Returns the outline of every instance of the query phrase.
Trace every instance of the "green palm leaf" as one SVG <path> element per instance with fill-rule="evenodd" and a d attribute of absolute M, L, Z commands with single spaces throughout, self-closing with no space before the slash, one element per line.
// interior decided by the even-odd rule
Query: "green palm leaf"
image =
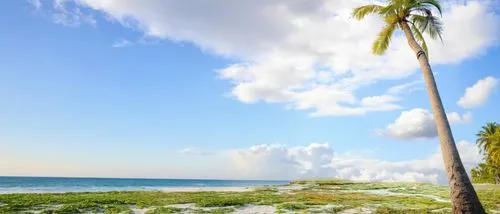
<path fill-rule="evenodd" d="M 428 33 L 431 38 L 434 39 L 440 38 L 441 42 L 442 40 L 442 36 L 441 36 L 443 29 L 441 21 L 436 17 L 431 14 L 425 16 L 421 15 L 413 14 L 410 17 L 410 19 L 415 26 L 421 31 L 419 32 L 424 32 Z"/>
<path fill-rule="evenodd" d="M 442 24 L 437 16 L 433 16 L 432 11 L 437 10 L 441 15 L 442 9 L 437 0 L 387 0 L 388 4 L 386 6 L 382 6 L 373 4 L 362 6 L 354 9 L 352 15 L 356 19 L 360 20 L 369 14 L 377 14 L 382 17 L 385 22 L 385 26 L 378 35 L 377 38 L 373 44 L 372 51 L 374 54 L 381 55 L 387 50 L 395 30 L 402 24 L 411 23 L 410 27 L 414 37 L 427 55 L 429 51 L 428 47 L 424 38 L 423 34 L 428 34 L 433 39 L 442 39 L 441 35 L 443 30 Z"/>
<path fill-rule="evenodd" d="M 355 19 L 359 20 L 363 19 L 366 15 L 375 13 L 379 13 L 383 7 L 378 5 L 373 5 L 367 5 L 356 8 L 353 10 L 352 15 Z"/>
<path fill-rule="evenodd" d="M 419 29 L 414 25 L 416 24 L 412 24 L 411 27 L 413 34 L 414 32 L 415 38 L 416 39 L 418 43 L 419 42 L 427 56 L 429 59 L 429 54 L 427 45 L 423 36 Z"/>
<path fill-rule="evenodd" d="M 386 25 L 383 30 L 379 33 L 375 42 L 373 43 L 372 52 L 377 55 L 382 55 L 387 49 L 390 43 L 392 36 L 394 32 L 397 27 L 397 23 L 391 23 L 387 25 Z"/>
<path fill-rule="evenodd" d="M 434 0 L 419 0 L 418 2 L 422 5 L 430 5 L 434 6 L 439 12 L 441 16 L 442 14 L 442 9 L 438 1 Z"/>
<path fill-rule="evenodd" d="M 500 125 L 496 123 L 492 122 L 493 123 L 488 123 L 484 126 L 483 126 L 481 130 L 476 134 L 477 138 L 476 142 L 482 153 L 483 152 L 487 154 L 485 155 L 488 155 L 491 149 L 490 149 L 495 143 L 495 141 L 498 145 L 498 135 L 500 135 L 498 132 L 500 132 Z"/>

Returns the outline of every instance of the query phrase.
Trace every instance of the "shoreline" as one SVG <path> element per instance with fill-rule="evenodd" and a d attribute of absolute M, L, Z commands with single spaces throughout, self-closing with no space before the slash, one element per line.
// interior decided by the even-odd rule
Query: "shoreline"
<path fill-rule="evenodd" d="M 164 188 L 159 191 L 163 192 L 246 192 L 251 191 L 260 187 L 167 187 L 169 188 Z"/>
<path fill-rule="evenodd" d="M 27 189 L 11 190 L 0 190 L 0 195 L 13 194 L 54 194 L 77 193 L 96 193 L 119 192 L 162 192 L 166 193 L 183 192 L 245 192 L 252 191 L 258 188 L 277 187 L 273 185 L 268 185 L 266 186 L 237 187 L 181 187 L 177 187 L 139 188 L 133 188 L 129 189 L 125 188 L 95 189 L 90 188 L 84 189 L 69 189 L 65 190 L 41 189 L 35 189 L 31 190 Z"/>

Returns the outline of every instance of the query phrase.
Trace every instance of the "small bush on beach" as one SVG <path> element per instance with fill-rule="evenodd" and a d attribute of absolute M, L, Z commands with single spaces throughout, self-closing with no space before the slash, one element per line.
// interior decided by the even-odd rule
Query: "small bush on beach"
<path fill-rule="evenodd" d="M 71 204 L 67 204 L 56 210 L 57 213 L 77 213 L 86 212 L 90 211 L 97 212 L 100 210 L 100 206 L 96 203 L 91 203 L 93 202 L 87 203 L 83 202 L 81 203 Z"/>
<path fill-rule="evenodd" d="M 279 209 L 283 209 L 292 211 L 303 210 L 307 209 L 308 207 L 307 205 L 300 203 L 283 203 L 285 204 L 280 204 L 276 207 Z"/>
<path fill-rule="evenodd" d="M 222 208 L 218 208 L 207 210 L 202 209 L 198 209 L 193 212 L 196 214 L 227 214 L 231 213 L 235 211 L 235 209 L 230 207 L 226 207 Z"/>
<path fill-rule="evenodd" d="M 213 198 L 208 198 L 201 200 L 196 203 L 197 206 L 202 207 L 219 207 L 238 206 L 243 206 L 249 202 L 244 198 L 223 197 L 215 197 Z"/>
<path fill-rule="evenodd" d="M 375 213 L 378 214 L 425 214 L 429 213 L 442 214 L 448 213 L 451 211 L 443 210 L 439 211 L 435 211 L 428 209 L 400 209 L 385 207 L 380 207 L 376 209 Z"/>
<path fill-rule="evenodd" d="M 108 214 L 119 214 L 117 213 L 124 214 L 129 214 L 133 213 L 131 209 L 126 206 L 120 205 L 106 205 L 104 206 L 105 212 L 103 213 Z"/>
<path fill-rule="evenodd" d="M 182 209 L 174 207 L 160 207 L 149 210 L 144 214 L 169 214 L 178 213 L 182 211 Z"/>

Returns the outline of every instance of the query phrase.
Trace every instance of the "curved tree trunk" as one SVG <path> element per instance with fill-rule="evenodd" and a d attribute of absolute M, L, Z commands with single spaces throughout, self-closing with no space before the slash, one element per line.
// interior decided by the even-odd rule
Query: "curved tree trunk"
<path fill-rule="evenodd" d="M 452 213 L 462 213 L 481 214 L 485 212 L 472 185 L 463 165 L 453 138 L 446 114 L 443 107 L 442 103 L 434 78 L 427 56 L 415 39 L 407 23 L 405 22 L 399 22 L 400 26 L 404 32 L 410 46 L 417 56 L 426 84 L 429 97 L 435 119 L 441 147 L 442 155 L 444 162 L 445 169 L 447 173 L 449 181 L 450 193 L 453 207 L 452 208 Z"/>

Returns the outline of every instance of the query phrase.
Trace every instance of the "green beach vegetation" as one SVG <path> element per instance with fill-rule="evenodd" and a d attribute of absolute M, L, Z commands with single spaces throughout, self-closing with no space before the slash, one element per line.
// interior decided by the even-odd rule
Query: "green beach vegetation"
<path fill-rule="evenodd" d="M 133 213 L 136 209 L 148 214 L 165 213 L 231 213 L 249 206 L 260 207 L 266 207 L 276 213 L 355 213 L 359 212 L 384 213 L 449 213 L 451 209 L 447 187 L 422 183 L 381 183 L 359 182 L 340 180 L 303 180 L 292 182 L 288 185 L 263 187 L 241 192 L 162 192 L 156 191 L 124 192 L 63 193 L 25 194 L 6 194 L 0 195 L 0 213 Z M 496 192 L 500 192 L 500 188 L 496 187 L 478 188 L 478 194 L 485 208 L 493 212 L 500 211 L 500 198 Z"/>
<path fill-rule="evenodd" d="M 500 184 L 500 124 L 493 122 L 489 122 L 476 134 L 477 138 L 476 142 L 478 146 L 483 154 L 484 163 L 480 163 L 478 166 L 471 170 L 471 174 L 473 182 L 478 183 L 487 183 Z"/>

